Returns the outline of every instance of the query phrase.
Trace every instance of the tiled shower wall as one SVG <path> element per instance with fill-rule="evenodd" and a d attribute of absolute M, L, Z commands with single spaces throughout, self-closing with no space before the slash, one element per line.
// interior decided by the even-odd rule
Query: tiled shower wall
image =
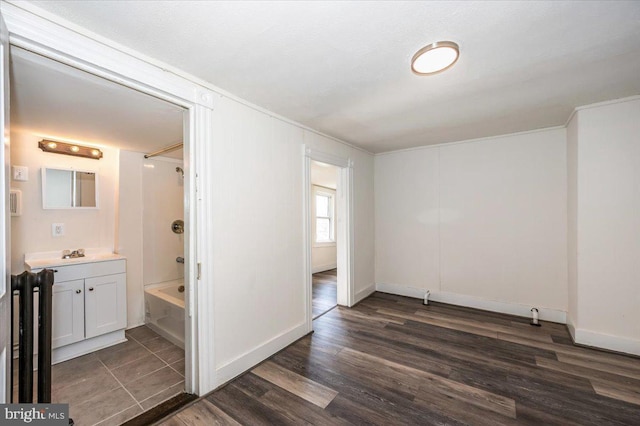
<path fill-rule="evenodd" d="M 183 213 L 183 202 L 184 190 L 182 174 L 175 167 L 182 167 L 182 161 L 161 158 L 144 160 L 142 176 L 143 200 L 143 277 L 145 285 L 180 279 L 184 277 L 184 265 L 176 262 L 176 257 L 184 257 L 184 234 L 175 234 L 171 228 L 172 222 L 177 219 L 184 220 Z"/>

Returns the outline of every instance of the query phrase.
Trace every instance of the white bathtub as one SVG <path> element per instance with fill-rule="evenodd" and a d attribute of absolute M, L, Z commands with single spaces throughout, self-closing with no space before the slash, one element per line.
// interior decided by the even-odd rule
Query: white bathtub
<path fill-rule="evenodd" d="M 184 285 L 183 280 L 169 281 L 157 284 L 149 285 L 145 287 L 145 324 L 159 334 L 184 349 L 185 319 L 184 305 L 185 307 L 184 292 L 179 292 L 179 287 Z"/>

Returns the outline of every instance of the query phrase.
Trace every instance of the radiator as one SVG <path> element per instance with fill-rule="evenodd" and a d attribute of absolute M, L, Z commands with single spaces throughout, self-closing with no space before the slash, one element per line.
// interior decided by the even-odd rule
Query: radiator
<path fill-rule="evenodd" d="M 34 294 L 37 290 L 39 300 L 38 319 L 38 366 L 37 403 L 51 403 L 52 311 L 52 287 L 54 283 L 54 270 L 45 269 L 37 273 L 27 272 L 11 276 L 11 284 L 13 292 L 19 293 L 19 303 L 18 376 L 18 403 L 33 403 L 34 318 Z"/>

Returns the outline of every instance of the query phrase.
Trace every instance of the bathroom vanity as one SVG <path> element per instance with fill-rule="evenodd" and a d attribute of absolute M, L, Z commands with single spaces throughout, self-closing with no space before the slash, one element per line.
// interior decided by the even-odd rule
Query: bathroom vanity
<path fill-rule="evenodd" d="M 126 341 L 124 331 L 127 324 L 126 293 L 126 258 L 120 255 L 97 249 L 87 249 L 85 256 L 63 259 L 60 251 L 29 254 L 25 255 L 25 264 L 27 271 L 36 272 L 46 268 L 54 271 L 53 300 L 52 353 L 53 363 L 61 362 L 109 346 Z"/>

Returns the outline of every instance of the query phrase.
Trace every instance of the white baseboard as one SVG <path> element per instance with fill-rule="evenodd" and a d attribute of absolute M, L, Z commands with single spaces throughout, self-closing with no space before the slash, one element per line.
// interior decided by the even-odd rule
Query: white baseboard
<path fill-rule="evenodd" d="M 172 333 L 168 331 L 163 328 L 158 326 L 151 322 L 145 325 L 146 326 L 175 345 L 179 347 L 184 350 L 185 348 L 185 342 L 178 337 L 173 335 Z"/>
<path fill-rule="evenodd" d="M 357 292 L 356 293 L 354 303 L 354 304 L 364 299 L 376 291 L 376 286 L 377 285 L 373 284 Z"/>
<path fill-rule="evenodd" d="M 127 330 L 141 326 L 146 324 L 145 323 L 144 320 L 140 320 L 129 324 L 127 324 L 126 329 Z"/>
<path fill-rule="evenodd" d="M 307 326 L 305 322 L 290 329 L 257 347 L 243 354 L 222 366 L 216 369 L 216 381 L 214 389 L 222 385 L 241 374 L 249 370 L 261 362 L 305 335 L 308 334 Z"/>
<path fill-rule="evenodd" d="M 605 349 L 640 356 L 640 340 L 606 334 L 578 328 L 575 328 L 572 336 L 576 344 Z"/>
<path fill-rule="evenodd" d="M 329 264 L 325 264 L 323 265 L 312 266 L 312 272 L 313 274 L 330 270 L 338 268 L 337 267 L 337 263 L 333 263 Z"/>
<path fill-rule="evenodd" d="M 471 296 L 445 292 L 435 292 L 430 294 L 430 300 L 489 311 L 514 315 L 524 317 L 531 317 L 531 309 L 534 305 L 526 305 L 517 303 L 496 301 Z M 559 310 L 535 306 L 539 311 L 539 319 L 564 324 L 566 324 L 566 312 Z"/>
<path fill-rule="evenodd" d="M 376 290 L 381 292 L 386 293 L 414 298 L 423 299 L 426 291 L 425 289 L 416 288 L 394 284 L 376 283 Z"/>
<path fill-rule="evenodd" d="M 127 341 L 124 330 L 118 330 L 103 335 L 88 339 L 68 345 L 52 349 L 52 364 L 56 364 L 106 348 Z M 14 345 L 13 352 L 13 358 L 16 359 L 19 357 L 19 352 L 18 345 Z M 37 361 L 38 353 L 36 345 L 34 345 L 34 364 L 37 368 Z M 37 339 L 34 343 L 37 344 Z"/>
<path fill-rule="evenodd" d="M 121 343 L 128 341 L 127 340 L 123 329 L 109 333 L 68 345 L 53 349 L 52 352 L 52 364 L 55 364 L 84 355 L 91 353 L 104 348 L 112 346 Z"/>
<path fill-rule="evenodd" d="M 455 305 L 508 314 L 524 317 L 531 317 L 531 308 L 534 306 L 508 302 L 495 301 L 472 296 L 453 293 L 432 291 L 430 294 L 430 300 Z M 377 291 L 415 298 L 423 299 L 426 290 L 392 284 L 376 284 Z M 566 324 L 566 312 L 564 311 L 536 306 L 539 311 L 539 318 L 542 320 Z"/>
<path fill-rule="evenodd" d="M 575 342 L 576 334 L 576 330 L 573 319 L 572 319 L 570 315 L 567 314 L 567 320 L 566 324 L 569 332 L 573 341 Z"/>

